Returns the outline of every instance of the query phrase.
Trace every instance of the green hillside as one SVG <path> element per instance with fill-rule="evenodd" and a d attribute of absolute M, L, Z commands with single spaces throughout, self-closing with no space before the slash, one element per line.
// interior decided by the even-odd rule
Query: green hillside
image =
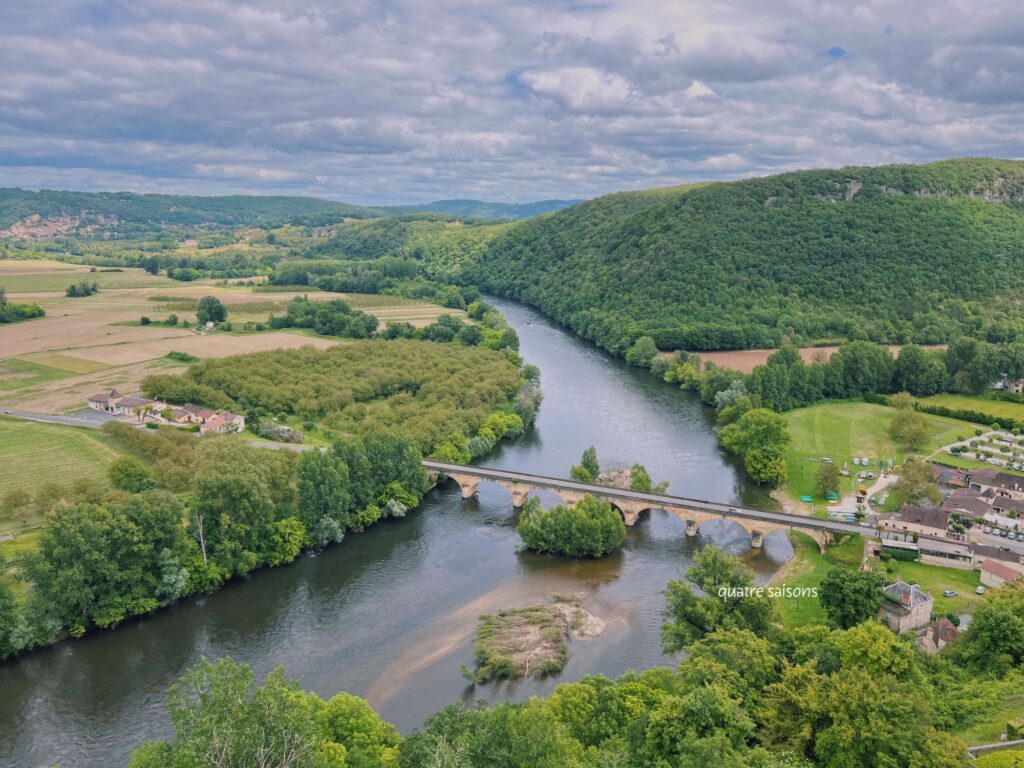
<path fill-rule="evenodd" d="M 583 201 L 573 200 L 552 199 L 520 204 L 491 202 L 462 199 L 446 199 L 418 205 L 387 207 L 382 210 L 397 214 L 424 212 L 433 212 L 466 218 L 514 220 L 536 216 L 563 209 Z"/>
<path fill-rule="evenodd" d="M 117 192 L 33 191 L 15 188 L 0 188 L 0 230 L 36 214 L 44 220 L 63 216 L 79 218 L 76 229 L 80 230 L 91 225 L 100 225 L 104 230 L 128 228 L 132 225 L 225 226 L 255 225 L 280 222 L 298 216 L 314 214 L 331 214 L 334 219 L 344 216 L 357 217 L 380 214 L 372 209 L 338 202 L 306 197 L 238 195 L 226 196 L 189 196 Z"/>
<path fill-rule="evenodd" d="M 621 354 L 637 336 L 652 335 L 662 349 L 730 349 L 776 346 L 786 338 L 796 343 L 865 338 L 880 342 L 945 342 L 961 331 L 999 341 L 1024 332 L 1024 317 L 1017 301 L 1024 283 L 1024 163 L 989 159 L 962 159 L 917 166 L 901 165 L 798 172 L 763 178 L 602 197 L 550 215 L 516 223 L 493 240 L 463 277 L 486 289 L 530 303 L 610 350 Z"/>

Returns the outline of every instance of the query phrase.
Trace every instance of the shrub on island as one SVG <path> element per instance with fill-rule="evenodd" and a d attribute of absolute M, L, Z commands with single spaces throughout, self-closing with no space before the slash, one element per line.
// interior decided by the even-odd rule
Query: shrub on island
<path fill-rule="evenodd" d="M 600 557 L 620 549 L 626 538 L 625 526 L 621 517 L 608 501 L 586 494 L 574 507 L 568 507 L 560 505 L 544 510 L 538 499 L 530 499 L 521 510 L 517 531 L 528 548 L 538 552 L 578 556 Z"/>

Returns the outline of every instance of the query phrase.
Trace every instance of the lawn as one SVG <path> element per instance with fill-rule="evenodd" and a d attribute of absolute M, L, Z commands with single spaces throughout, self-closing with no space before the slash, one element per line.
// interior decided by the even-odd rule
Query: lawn
<path fill-rule="evenodd" d="M 101 435 L 94 430 L 10 419 L 0 417 L 0 465 L 4 470 L 0 475 L 0 496 L 19 486 L 33 496 L 47 482 L 70 483 L 82 477 L 96 478 L 105 483 L 107 466 L 121 454 Z M 18 511 L 16 517 L 0 514 L 0 533 L 17 533 L 41 525 L 43 516 L 34 503 Z"/>
<path fill-rule="evenodd" d="M 811 537 L 795 531 L 791 536 L 794 548 L 794 557 L 785 568 L 778 585 L 792 587 L 817 587 L 828 570 L 834 566 L 859 567 L 863 552 L 863 539 L 859 536 L 846 536 L 838 543 L 828 548 L 825 555 L 821 554 L 817 543 Z M 777 598 L 775 603 L 784 627 L 791 628 L 812 624 L 827 624 L 827 617 L 818 599 L 814 597 L 802 598 Z"/>
<path fill-rule="evenodd" d="M 893 560 L 888 563 L 887 572 L 892 573 L 892 580 L 902 580 L 912 584 L 918 584 L 923 590 L 931 595 L 935 602 L 934 613 L 940 617 L 954 612 L 958 615 L 970 612 L 983 598 L 974 592 L 980 582 L 979 572 L 971 570 L 963 570 L 915 562 L 902 562 Z M 957 591 L 957 597 L 945 598 L 942 593 L 947 589 Z"/>
<path fill-rule="evenodd" d="M 855 401 L 829 401 L 786 413 L 791 440 L 786 452 L 789 475 L 786 492 L 795 500 L 804 495 L 822 499 L 815 486 L 816 475 L 823 457 L 828 457 L 841 467 L 846 460 L 853 476 L 843 479 L 842 492 L 852 491 L 857 467 L 851 462 L 854 456 L 868 457 L 874 465 L 879 459 L 901 463 L 908 454 L 904 447 L 896 444 L 889 431 L 889 425 L 896 409 L 885 406 Z M 965 422 L 943 417 L 925 415 L 931 427 L 931 440 L 923 452 L 927 455 L 942 446 L 955 441 L 958 435 L 970 434 L 975 427 Z"/>
<path fill-rule="evenodd" d="M 926 406 L 935 406 L 953 409 L 974 411 L 992 415 L 992 422 L 996 422 L 1001 418 L 1011 418 L 1024 421 L 1024 404 L 993 399 L 980 395 L 942 394 L 918 399 L 919 403 Z"/>

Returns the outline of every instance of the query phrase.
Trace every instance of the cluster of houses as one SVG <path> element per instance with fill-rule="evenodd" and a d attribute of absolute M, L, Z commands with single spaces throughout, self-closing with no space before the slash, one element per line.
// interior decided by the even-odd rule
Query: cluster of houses
<path fill-rule="evenodd" d="M 134 395 L 123 395 L 115 389 L 108 393 L 94 395 L 88 398 L 88 405 L 91 409 L 120 417 L 126 421 L 132 421 L 139 424 L 150 423 L 166 424 L 184 427 L 198 426 L 200 433 L 231 433 L 245 431 L 245 420 L 243 416 L 226 410 L 214 411 L 193 404 L 175 405 Z"/>
<path fill-rule="evenodd" d="M 880 540 L 872 545 L 876 555 L 886 551 L 894 554 L 899 550 L 910 552 L 922 563 L 979 571 L 981 585 L 995 589 L 1024 577 L 1024 555 L 1007 547 L 989 545 L 970 540 L 967 534 L 956 533 L 951 524 L 960 521 L 991 529 L 1024 530 L 1024 478 L 991 469 L 945 471 L 941 481 L 957 487 L 936 507 L 905 505 L 898 514 L 880 522 Z M 886 600 L 879 609 L 878 618 L 896 632 L 919 630 L 914 642 L 926 653 L 936 653 L 957 637 L 959 630 L 947 619 L 932 620 L 934 605 L 932 597 L 915 585 L 900 581 L 884 588 Z"/>

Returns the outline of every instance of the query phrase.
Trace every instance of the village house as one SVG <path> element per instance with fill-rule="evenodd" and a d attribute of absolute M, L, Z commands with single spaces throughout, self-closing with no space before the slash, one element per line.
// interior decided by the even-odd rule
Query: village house
<path fill-rule="evenodd" d="M 1013 551 L 996 546 L 980 544 L 974 544 L 972 547 L 974 568 L 978 569 L 988 560 L 999 562 L 1017 571 L 1024 573 L 1024 555 Z"/>
<path fill-rule="evenodd" d="M 997 496 L 991 500 L 991 509 L 998 514 L 1008 517 L 1019 518 L 1024 514 L 1024 500 L 1000 496 Z"/>
<path fill-rule="evenodd" d="M 997 390 L 1018 394 L 1024 393 L 1024 379 L 1016 379 L 1005 375 L 994 387 Z"/>
<path fill-rule="evenodd" d="M 235 433 L 244 431 L 245 427 L 245 420 L 243 416 L 226 411 L 219 411 L 201 425 L 200 430 L 200 434 L 206 434 L 210 432 L 217 433 Z"/>
<path fill-rule="evenodd" d="M 178 424 L 193 424 L 202 425 L 215 416 L 214 412 L 205 408 L 191 404 L 187 404 L 177 407 L 173 421 Z"/>
<path fill-rule="evenodd" d="M 98 394 L 90 396 L 87 401 L 89 408 L 103 412 L 112 413 L 114 406 L 123 396 L 116 389 L 112 389 L 109 393 L 103 394 Z"/>
<path fill-rule="evenodd" d="M 905 504 L 898 515 L 881 521 L 882 528 L 886 530 L 906 534 L 914 534 L 941 537 L 946 535 L 949 519 L 949 512 L 939 508 L 929 507 L 922 507 Z"/>
<path fill-rule="evenodd" d="M 915 643 L 920 650 L 929 655 L 935 655 L 956 639 L 960 633 L 958 628 L 948 619 L 943 617 L 919 631 L 915 639 Z"/>
<path fill-rule="evenodd" d="M 878 618 L 897 634 L 906 631 L 926 626 L 930 623 L 934 603 L 933 599 L 916 584 L 912 585 L 902 581 L 884 587 L 883 592 L 886 598 L 878 610 Z"/>
<path fill-rule="evenodd" d="M 126 396 L 121 394 L 115 389 L 107 394 L 99 394 L 90 396 L 87 401 L 88 405 L 91 409 L 124 417 L 144 418 L 145 414 L 156 413 L 167 406 L 164 402 L 136 396 Z"/>
<path fill-rule="evenodd" d="M 963 516 L 977 519 L 982 517 L 993 509 L 990 503 L 990 498 L 984 496 L 977 491 L 967 488 L 959 488 L 950 493 L 940 504 L 940 509 Z"/>
<path fill-rule="evenodd" d="M 1001 498 L 1007 498 L 1019 500 L 1024 500 L 1024 477 L 1013 475 L 993 469 L 981 469 L 972 471 L 968 475 L 969 488 L 987 495 L 991 492 L 991 498 L 995 500 Z"/>
<path fill-rule="evenodd" d="M 1005 584 L 1021 578 L 1024 574 L 1009 565 L 994 559 L 988 559 L 981 564 L 980 569 L 980 579 L 982 584 L 988 587 L 997 588 L 1001 587 Z"/>

